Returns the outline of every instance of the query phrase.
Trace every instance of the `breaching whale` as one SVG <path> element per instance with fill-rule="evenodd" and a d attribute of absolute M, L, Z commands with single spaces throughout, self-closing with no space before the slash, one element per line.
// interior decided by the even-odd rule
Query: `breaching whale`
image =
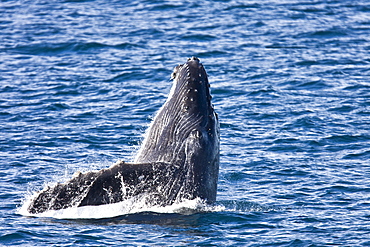
<path fill-rule="evenodd" d="M 133 163 L 118 162 L 109 168 L 94 172 L 80 173 L 67 182 L 43 189 L 34 196 L 27 209 L 29 213 L 34 214 L 41 213 L 46 211 L 94 205 L 100 205 L 120 202 L 144 194 L 147 204 L 155 206 L 166 206 L 183 200 L 200 198 L 210 204 L 215 202 L 216 196 L 219 167 L 219 128 L 218 117 L 211 103 L 210 87 L 206 71 L 198 58 L 193 57 L 188 59 L 186 63 L 176 66 L 171 76 L 173 83 L 169 96 L 154 118 L 146 132 L 145 137 Z"/>

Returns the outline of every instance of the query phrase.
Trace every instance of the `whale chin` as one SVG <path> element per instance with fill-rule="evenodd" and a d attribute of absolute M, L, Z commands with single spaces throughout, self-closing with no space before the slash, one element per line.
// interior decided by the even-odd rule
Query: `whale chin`
<path fill-rule="evenodd" d="M 171 76 L 173 83 L 170 93 L 165 103 L 159 110 L 147 131 L 143 142 L 135 158 L 133 163 L 119 162 L 109 168 L 96 172 L 80 173 L 64 184 L 58 184 L 53 187 L 48 187 L 35 195 L 27 209 L 32 215 L 50 210 L 55 210 L 92 205 L 100 205 L 120 202 L 139 195 L 145 194 L 150 205 L 166 206 L 183 200 L 199 198 L 209 203 L 214 203 L 216 199 L 217 185 L 219 166 L 219 128 L 218 117 L 211 103 L 210 87 L 206 71 L 198 58 L 192 56 L 184 64 L 176 66 Z"/>

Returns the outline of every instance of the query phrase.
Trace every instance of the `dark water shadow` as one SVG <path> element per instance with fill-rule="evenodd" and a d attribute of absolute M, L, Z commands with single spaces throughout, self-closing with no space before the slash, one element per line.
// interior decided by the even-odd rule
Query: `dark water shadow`
<path fill-rule="evenodd" d="M 147 225 L 154 225 L 172 227 L 178 228 L 178 227 L 182 228 L 195 227 L 204 224 L 204 218 L 209 217 L 211 213 L 198 213 L 190 214 L 186 215 L 177 213 L 167 213 L 145 212 L 139 212 L 141 213 L 128 214 L 109 218 L 95 219 L 66 219 L 44 218 L 40 218 L 40 220 L 48 224 L 76 225 L 94 225 L 101 226 L 124 225 L 129 225 L 133 224 L 138 225 L 142 224 Z"/>

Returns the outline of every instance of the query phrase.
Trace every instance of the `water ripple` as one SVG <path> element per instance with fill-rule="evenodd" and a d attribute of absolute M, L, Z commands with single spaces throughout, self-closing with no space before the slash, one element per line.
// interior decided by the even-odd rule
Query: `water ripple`
<path fill-rule="evenodd" d="M 370 7 L 366 1 L 267 1 L 259 3 L 231 1 L 186 1 L 133 1 L 68 0 L 55 2 L 7 1 L 1 3 L 0 30 L 0 122 L 1 200 L 1 243 L 5 245 L 147 245 L 165 245 L 176 243 L 180 245 L 313 246 L 328 245 L 365 246 L 369 244 L 368 223 L 370 156 L 369 122 L 370 118 L 369 53 Z M 39 189 L 49 182 L 65 181 L 76 171 L 106 168 L 119 159 L 130 160 L 141 140 L 141 136 L 155 113 L 164 102 L 171 86 L 169 79 L 173 67 L 191 56 L 199 56 L 208 71 L 214 105 L 221 121 L 221 163 L 217 206 L 220 211 L 188 213 L 190 215 L 145 213 L 98 221 L 71 221 L 21 217 L 16 210 L 29 192 Z"/>

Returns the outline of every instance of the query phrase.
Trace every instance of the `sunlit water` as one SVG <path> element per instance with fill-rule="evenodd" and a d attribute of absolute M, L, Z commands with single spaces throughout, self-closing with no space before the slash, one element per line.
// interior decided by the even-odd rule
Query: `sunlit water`
<path fill-rule="evenodd" d="M 265 1 L 132 1 L 4 1 L 0 2 L 0 140 L 1 208 L 0 245 L 73 246 L 122 245 L 135 246 L 185 246 L 190 245 L 243 246 L 369 246 L 370 241 L 370 7 L 368 1 Z M 48 184 L 66 181 L 77 171 L 99 170 L 110 166 L 118 160 L 131 160 L 138 148 L 145 130 L 156 112 L 164 102 L 171 86 L 170 77 L 173 67 L 192 56 L 199 56 L 208 73 L 215 107 L 221 121 L 221 159 L 217 203 L 210 207 L 196 200 L 163 208 L 146 208 L 137 203 L 74 209 L 61 212 L 50 212 L 40 217 L 22 216 L 22 206 L 28 197 Z"/>

